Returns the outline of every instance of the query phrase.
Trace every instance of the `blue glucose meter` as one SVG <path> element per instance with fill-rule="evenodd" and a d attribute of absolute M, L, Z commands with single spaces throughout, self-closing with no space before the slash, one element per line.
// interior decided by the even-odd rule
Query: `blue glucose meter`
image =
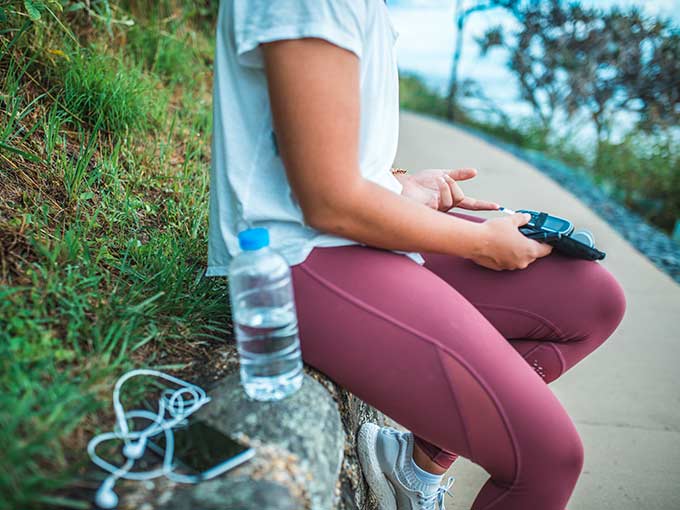
<path fill-rule="evenodd" d="M 586 230 L 575 231 L 572 222 L 566 219 L 543 212 L 522 209 L 515 211 L 505 208 L 500 208 L 501 212 L 512 214 L 516 212 L 529 214 L 531 218 L 526 224 L 519 227 L 520 232 L 530 239 L 551 244 L 557 252 L 567 256 L 589 260 L 601 260 L 605 258 L 606 254 L 594 247 L 593 234 Z"/>

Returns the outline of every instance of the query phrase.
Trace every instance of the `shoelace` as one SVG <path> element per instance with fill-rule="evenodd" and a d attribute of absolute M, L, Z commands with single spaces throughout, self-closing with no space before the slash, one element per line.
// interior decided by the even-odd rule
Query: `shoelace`
<path fill-rule="evenodd" d="M 449 491 L 455 480 L 451 475 L 448 479 L 446 484 L 437 488 L 433 493 L 426 496 L 419 496 L 419 503 L 421 506 L 420 510 L 445 510 L 444 499 L 445 495 L 453 496 L 453 493 Z M 383 432 L 393 436 L 402 437 L 403 432 L 391 427 L 384 427 Z M 434 507 L 436 502 L 437 508 Z"/>
<path fill-rule="evenodd" d="M 401 436 L 404 432 L 398 430 L 394 428 L 384 426 L 386 427 L 381 427 L 383 432 L 393 436 Z"/>
<path fill-rule="evenodd" d="M 455 480 L 455 477 L 449 477 L 447 481 L 446 485 L 438 487 L 436 491 L 429 495 L 419 498 L 419 502 L 421 506 L 420 510 L 441 510 L 445 510 L 444 501 L 445 495 L 453 496 L 453 493 L 449 491 Z M 435 509 L 435 502 L 437 506 Z"/>

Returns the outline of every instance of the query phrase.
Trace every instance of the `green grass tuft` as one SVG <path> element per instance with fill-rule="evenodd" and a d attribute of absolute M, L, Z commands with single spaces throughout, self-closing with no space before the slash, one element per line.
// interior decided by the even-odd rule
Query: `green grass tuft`
<path fill-rule="evenodd" d="M 157 126 L 168 100 L 167 92 L 158 86 L 159 82 L 150 75 L 145 74 L 139 67 L 127 65 L 120 59 L 110 55 L 98 53 L 94 50 L 74 55 L 64 66 L 63 75 L 63 88 L 61 100 L 67 112 L 93 126 L 98 123 L 108 132 L 122 134 L 126 131 L 140 132 Z"/>

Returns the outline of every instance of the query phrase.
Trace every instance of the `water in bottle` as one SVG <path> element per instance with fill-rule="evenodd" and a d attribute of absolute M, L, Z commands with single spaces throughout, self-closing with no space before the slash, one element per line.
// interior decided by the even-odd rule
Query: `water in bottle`
<path fill-rule="evenodd" d="M 269 246 L 268 230 L 261 228 L 251 228 L 239 233 L 238 237 L 242 252 L 232 260 L 229 269 L 229 284 L 232 315 L 239 355 L 241 380 L 247 395 L 256 400 L 278 400 L 292 394 L 300 388 L 303 378 L 303 368 L 298 335 L 297 318 L 290 269 L 285 259 Z"/>

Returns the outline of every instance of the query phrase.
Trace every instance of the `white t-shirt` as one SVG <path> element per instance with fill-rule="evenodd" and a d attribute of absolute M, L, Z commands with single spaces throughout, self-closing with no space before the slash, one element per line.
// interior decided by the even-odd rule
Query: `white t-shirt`
<path fill-rule="evenodd" d="M 360 124 L 359 163 L 362 176 L 399 194 L 403 187 L 390 171 L 398 141 L 398 79 L 394 45 L 397 35 L 389 19 L 387 8 L 382 0 L 221 0 L 218 19 L 214 76 L 214 109 L 207 277 L 226 275 L 231 258 L 239 252 L 237 233 L 250 225 L 269 229 L 271 246 L 282 254 L 291 266 L 303 262 L 314 247 L 360 244 L 356 241 L 324 233 L 305 224 L 301 209 L 291 191 L 276 144 L 260 43 L 308 37 L 321 38 L 356 54 L 360 59 Z M 422 264 L 423 260 L 419 253 L 407 253 L 395 250 Z"/>

